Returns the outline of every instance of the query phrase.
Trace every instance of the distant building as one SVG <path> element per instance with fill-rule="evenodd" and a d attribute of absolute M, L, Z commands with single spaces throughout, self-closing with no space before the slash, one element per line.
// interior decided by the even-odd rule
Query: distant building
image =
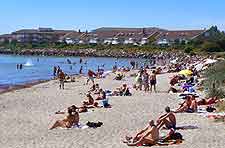
<path fill-rule="evenodd" d="M 40 43 L 44 42 L 48 43 L 63 42 L 67 44 L 113 44 L 111 45 L 126 44 L 137 45 L 141 46 L 149 43 L 150 42 L 159 45 L 170 45 L 176 43 L 182 43 L 180 42 L 186 43 L 192 39 L 199 36 L 207 30 L 182 30 L 172 31 L 153 27 L 147 28 L 121 28 L 104 27 L 88 32 L 89 31 L 84 32 L 71 30 L 54 30 L 51 28 L 26 29 L 19 30 L 10 34 L 0 36 L 0 42 L 9 41 L 14 40 L 21 43 Z"/>
<path fill-rule="evenodd" d="M 44 42 L 51 43 L 60 41 L 60 37 L 61 37 L 67 34 L 68 33 L 75 32 L 71 30 L 54 30 L 51 28 L 40 28 L 38 29 L 25 29 L 19 30 L 15 32 L 12 33 L 12 36 L 13 40 L 14 40 L 21 43 L 40 43 Z"/>
<path fill-rule="evenodd" d="M 166 31 L 160 32 L 158 36 L 156 38 L 156 43 L 159 45 L 170 45 L 175 43 L 179 43 L 183 42 L 186 43 L 191 40 L 205 32 L 205 30 L 180 30 L 178 31 Z"/>
<path fill-rule="evenodd" d="M 12 35 L 10 34 L 2 34 L 4 35 L 0 35 L 0 43 L 7 42 L 11 42 L 12 40 Z"/>

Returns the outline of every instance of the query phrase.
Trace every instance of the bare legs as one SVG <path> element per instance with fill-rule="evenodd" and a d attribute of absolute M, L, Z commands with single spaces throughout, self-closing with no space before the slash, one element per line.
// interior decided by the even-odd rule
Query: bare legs
<path fill-rule="evenodd" d="M 66 128 L 67 127 L 65 123 L 62 121 L 59 120 L 55 122 L 55 124 L 49 129 L 51 130 L 55 128 L 60 127 Z"/>
<path fill-rule="evenodd" d="M 153 87 L 155 94 L 156 92 L 156 85 L 150 85 L 150 92 L 152 92 L 152 87 Z"/>
<path fill-rule="evenodd" d="M 146 139 L 142 137 L 137 141 L 132 143 L 127 143 L 128 146 L 134 146 L 146 144 L 151 144 L 149 145 L 155 144 L 154 140 Z"/>
<path fill-rule="evenodd" d="M 158 130 L 159 129 L 164 125 L 168 126 L 169 125 L 172 123 L 166 119 L 165 119 L 161 121 L 160 121 L 157 126 Z"/>

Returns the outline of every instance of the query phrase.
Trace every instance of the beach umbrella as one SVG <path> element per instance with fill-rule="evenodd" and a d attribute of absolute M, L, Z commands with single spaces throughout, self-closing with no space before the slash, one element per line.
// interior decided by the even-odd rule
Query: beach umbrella
<path fill-rule="evenodd" d="M 175 60 L 171 60 L 170 63 L 175 64 L 177 63 L 177 59 L 173 59 Z"/>
<path fill-rule="evenodd" d="M 194 73 L 190 70 L 186 69 L 187 70 L 183 70 L 178 73 L 178 74 L 188 76 L 193 74 Z"/>
<path fill-rule="evenodd" d="M 195 66 L 195 67 L 197 71 L 201 71 L 204 65 L 201 63 L 196 65 Z"/>

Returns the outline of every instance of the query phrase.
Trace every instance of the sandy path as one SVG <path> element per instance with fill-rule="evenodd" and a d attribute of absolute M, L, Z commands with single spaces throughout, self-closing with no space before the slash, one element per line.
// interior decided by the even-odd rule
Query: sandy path
<path fill-rule="evenodd" d="M 162 112 L 167 104 L 172 107 L 175 107 L 178 101 L 175 95 L 169 95 L 165 93 L 149 94 L 133 91 L 133 96 L 129 97 L 110 97 L 111 109 L 96 109 L 91 112 L 80 114 L 81 123 L 85 123 L 88 121 L 101 121 L 105 124 L 101 128 L 93 129 L 68 129 L 70 130 L 57 129 L 49 132 L 48 128 L 52 125 L 54 121 L 63 117 L 62 115 L 55 115 L 54 112 L 67 107 L 72 104 L 80 104 L 84 97 L 85 92 L 87 92 L 87 86 L 84 85 L 84 78 L 80 78 L 78 82 L 65 84 L 66 89 L 61 91 L 58 89 L 58 85 L 56 81 L 52 81 L 25 89 L 7 93 L 0 95 L 0 117 L 1 121 L 0 130 L 0 147 L 3 148 L 117 148 L 128 147 L 120 141 L 125 134 L 130 134 L 134 133 L 139 129 L 144 127 L 147 123 L 149 119 L 156 119 Z M 225 126 L 221 123 L 215 123 L 211 121 L 194 114 L 178 114 L 177 117 L 178 126 L 190 125 L 200 127 L 197 129 L 192 129 L 180 131 L 184 137 L 185 141 L 181 144 L 176 146 L 168 146 L 170 147 L 193 148 L 224 148 L 225 142 Z M 124 81 L 112 81 L 113 76 L 110 76 L 103 80 L 98 80 L 100 85 L 105 89 L 116 88 L 124 82 L 132 84 L 134 78 L 128 78 Z M 157 76 L 160 80 L 157 88 L 165 92 L 168 88 L 168 74 Z"/>

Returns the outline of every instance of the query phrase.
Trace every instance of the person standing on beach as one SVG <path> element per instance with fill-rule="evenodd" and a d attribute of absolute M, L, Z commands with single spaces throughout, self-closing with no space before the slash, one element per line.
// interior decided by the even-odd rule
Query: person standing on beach
<path fill-rule="evenodd" d="M 143 75 L 142 71 L 139 71 L 135 79 L 136 83 L 135 86 L 136 84 L 136 90 L 142 90 L 142 73 Z"/>
<path fill-rule="evenodd" d="M 156 91 L 156 72 L 157 71 L 153 70 L 151 75 L 150 76 L 150 90 L 152 93 L 152 88 L 153 86 L 155 93 Z"/>
<path fill-rule="evenodd" d="M 91 80 L 94 86 L 94 78 L 96 75 L 93 71 L 89 69 L 88 72 L 87 76 L 88 74 L 88 78 L 86 84 L 87 85 L 89 84 L 87 83 Z"/>
<path fill-rule="evenodd" d="M 146 69 L 145 68 L 142 78 L 143 76 L 143 82 L 144 90 L 145 92 L 149 91 L 149 74 L 148 74 Z"/>
<path fill-rule="evenodd" d="M 58 74 L 60 85 L 59 84 L 60 90 L 61 88 L 64 89 L 65 73 L 64 75 L 64 72 L 61 70 L 60 69 L 59 76 Z"/>

